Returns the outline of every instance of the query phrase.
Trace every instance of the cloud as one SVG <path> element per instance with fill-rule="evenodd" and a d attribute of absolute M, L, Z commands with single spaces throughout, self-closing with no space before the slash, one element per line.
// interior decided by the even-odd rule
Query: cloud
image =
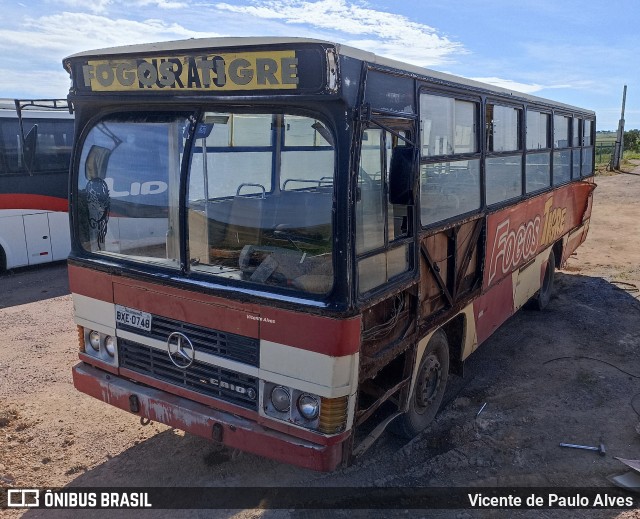
<path fill-rule="evenodd" d="M 167 0 L 136 0 L 132 2 L 127 1 L 127 5 L 131 5 L 132 3 L 141 7 L 154 6 L 161 9 L 180 9 L 189 7 L 188 3 L 184 2 Z"/>
<path fill-rule="evenodd" d="M 162 9 L 178 9 L 188 7 L 188 3 L 180 1 L 164 0 L 73 0 L 46 0 L 46 3 L 62 5 L 66 7 L 72 8 L 77 11 L 89 11 L 95 14 L 103 14 L 108 12 L 109 8 L 118 4 L 124 5 L 126 9 L 133 6 L 144 7 L 152 6 Z"/>
<path fill-rule="evenodd" d="M 538 92 L 546 88 L 545 86 L 538 84 L 522 83 L 508 79 L 504 79 L 496 77 L 472 77 L 473 80 L 514 91 L 530 94 Z"/>
<path fill-rule="evenodd" d="M 67 95 L 70 85 L 70 81 L 69 76 L 60 65 L 58 69 L 44 73 L 40 70 L 28 71 L 30 70 L 22 71 L 17 75 L 15 69 L 10 69 L 0 68 L 0 75 L 3 79 L 2 87 L 4 92 L 8 92 L 10 97 L 31 98 L 63 98 Z"/>
<path fill-rule="evenodd" d="M 64 13 L 36 18 L 26 18 L 19 30 L 0 29 L 0 49 L 36 49 L 40 58 L 59 58 L 83 50 L 156 41 L 203 37 L 213 37 L 218 35 L 211 32 L 199 32 L 190 30 L 176 23 L 168 23 L 155 19 L 146 20 L 141 22 L 123 19 L 114 19 L 86 13 Z"/>
<path fill-rule="evenodd" d="M 88 10 L 96 14 L 105 13 L 110 5 L 113 3 L 113 0 L 89 0 L 91 1 L 83 0 L 46 0 L 46 3 L 58 4 L 75 9 L 84 10 Z"/>
<path fill-rule="evenodd" d="M 422 66 L 430 66 L 450 63 L 456 55 L 467 53 L 463 45 L 442 35 L 434 28 L 424 24 L 414 22 L 402 15 L 371 9 L 363 5 L 342 0 L 259 0 L 248 6 L 241 6 L 224 3 L 215 4 L 215 8 L 264 20 L 275 20 L 294 25 L 308 26 L 341 35 L 341 42 L 388 57 Z"/>

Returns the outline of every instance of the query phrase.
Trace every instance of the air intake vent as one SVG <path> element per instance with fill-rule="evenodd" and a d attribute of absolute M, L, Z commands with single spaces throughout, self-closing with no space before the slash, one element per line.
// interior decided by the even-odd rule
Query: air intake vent
<path fill-rule="evenodd" d="M 257 410 L 258 402 L 258 379 L 253 377 L 197 361 L 186 369 L 181 369 L 175 366 L 168 356 L 168 352 L 156 349 L 126 340 L 118 339 L 119 357 L 121 367 L 152 377 L 175 386 L 187 389 L 253 410 Z"/>
<path fill-rule="evenodd" d="M 231 333 L 224 332 L 178 321 L 157 315 L 152 315 L 152 323 L 150 332 L 118 323 L 118 328 L 127 331 L 166 342 L 169 335 L 177 331 L 186 335 L 191 341 L 195 349 L 200 352 L 216 355 L 231 360 L 258 367 L 259 363 L 259 340 Z"/>

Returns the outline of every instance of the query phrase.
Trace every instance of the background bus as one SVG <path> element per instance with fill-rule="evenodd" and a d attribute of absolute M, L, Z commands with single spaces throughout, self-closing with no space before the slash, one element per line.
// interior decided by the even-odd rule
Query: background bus
<path fill-rule="evenodd" d="M 68 176 L 74 128 L 73 118 L 68 112 L 66 101 L 52 100 L 15 100 L 2 99 L 0 103 L 0 272 L 6 269 L 67 259 L 70 249 L 70 242 L 68 220 Z"/>
<path fill-rule="evenodd" d="M 397 62 L 334 43 L 302 39 L 230 38 L 138 45 L 77 54 L 64 60 L 73 82 L 70 93 L 80 137 L 75 141 L 71 181 L 73 245 L 69 268 L 81 362 L 72 369 L 76 388 L 119 408 L 257 454 L 319 470 L 330 470 L 364 452 L 389 425 L 402 435 L 414 436 L 430 425 L 442 401 L 449 372 L 461 373 L 463 362 L 509 317 L 530 299 L 541 309 L 549 303 L 555 271 L 586 238 L 591 212 L 595 117 L 592 111 Z M 139 233 L 122 240 L 123 228 Z"/>

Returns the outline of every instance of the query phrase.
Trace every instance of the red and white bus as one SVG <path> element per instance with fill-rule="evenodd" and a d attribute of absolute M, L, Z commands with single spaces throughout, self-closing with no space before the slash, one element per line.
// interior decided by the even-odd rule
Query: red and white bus
<path fill-rule="evenodd" d="M 54 100 L 5 100 L 0 100 L 0 272 L 12 268 L 66 259 L 70 250 L 68 214 L 68 185 L 69 167 L 73 138 L 73 119 L 68 110 L 66 101 Z"/>
<path fill-rule="evenodd" d="M 73 295 L 81 362 L 72 369 L 76 389 L 146 419 L 161 422 L 238 449 L 317 470 L 332 470 L 363 453 L 386 428 L 411 437 L 427 428 L 441 404 L 449 372 L 459 373 L 469 355 L 526 302 L 543 309 L 550 301 L 555 272 L 586 237 L 591 212 L 595 117 L 594 112 L 393 61 L 338 44 L 306 39 L 230 38 L 139 45 L 76 54 L 63 61 L 73 80 L 69 100 L 75 110 L 76 136 L 72 160 L 70 285 Z"/>

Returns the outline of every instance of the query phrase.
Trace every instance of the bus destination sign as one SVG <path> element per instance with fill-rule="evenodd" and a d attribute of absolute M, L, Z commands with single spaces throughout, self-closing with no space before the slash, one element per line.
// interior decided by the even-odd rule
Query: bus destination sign
<path fill-rule="evenodd" d="M 119 58 L 99 60 L 89 60 L 82 65 L 82 77 L 77 83 L 83 90 L 87 89 L 94 92 L 124 92 L 148 90 L 224 91 L 269 90 L 297 89 L 299 84 L 299 61 L 294 50 L 278 51 L 214 54 L 205 54 L 186 56 Z"/>

